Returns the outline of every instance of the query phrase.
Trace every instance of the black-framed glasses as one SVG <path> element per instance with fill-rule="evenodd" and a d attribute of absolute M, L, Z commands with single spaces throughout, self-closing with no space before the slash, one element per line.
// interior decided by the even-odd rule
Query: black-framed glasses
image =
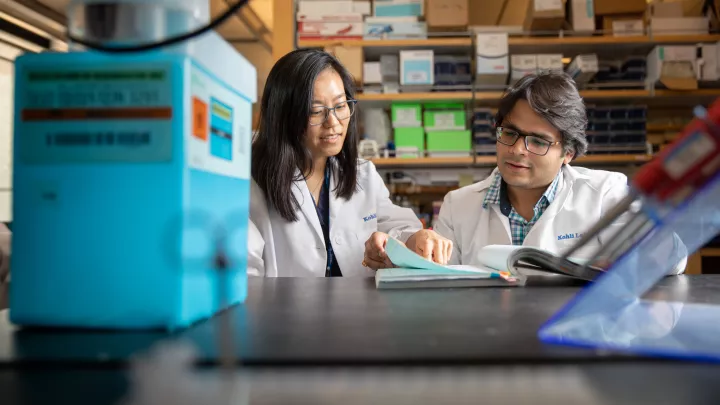
<path fill-rule="evenodd" d="M 324 124 L 328 118 L 331 111 L 338 120 L 342 121 L 350 118 L 355 111 L 355 105 L 358 100 L 346 100 L 337 104 L 332 108 L 324 106 L 313 106 L 310 111 L 309 120 L 309 124 L 315 126 Z"/>
<path fill-rule="evenodd" d="M 562 143 L 559 141 L 551 142 L 540 137 L 524 133 L 517 130 L 499 126 L 496 129 L 496 141 L 507 146 L 513 146 L 521 136 L 524 138 L 525 147 L 528 152 L 541 156 L 546 155 L 550 147 Z"/>

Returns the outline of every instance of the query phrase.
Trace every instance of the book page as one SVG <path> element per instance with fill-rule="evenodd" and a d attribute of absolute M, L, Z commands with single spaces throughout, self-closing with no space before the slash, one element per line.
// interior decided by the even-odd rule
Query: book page
<path fill-rule="evenodd" d="M 491 269 L 483 269 L 471 266 L 444 266 L 426 259 L 412 251 L 403 244 L 394 238 L 389 238 L 386 245 L 386 252 L 394 265 L 400 268 L 405 269 L 427 270 L 435 272 L 439 274 L 449 274 L 463 272 L 486 273 L 492 273 Z"/>

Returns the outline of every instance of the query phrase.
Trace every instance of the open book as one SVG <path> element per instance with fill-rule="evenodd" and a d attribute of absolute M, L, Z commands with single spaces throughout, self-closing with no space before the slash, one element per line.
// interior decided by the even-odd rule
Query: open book
<path fill-rule="evenodd" d="M 584 261 L 577 259 L 565 260 L 545 250 L 530 247 L 503 245 L 492 245 L 482 248 L 477 256 L 481 262 L 479 266 L 457 265 L 443 266 L 428 260 L 408 249 L 404 244 L 393 238 L 389 238 L 386 247 L 386 252 L 396 268 L 378 270 L 375 277 L 377 289 L 418 288 L 500 286 L 525 286 L 528 276 L 563 276 L 592 282 L 602 272 L 601 268 L 584 266 Z"/>

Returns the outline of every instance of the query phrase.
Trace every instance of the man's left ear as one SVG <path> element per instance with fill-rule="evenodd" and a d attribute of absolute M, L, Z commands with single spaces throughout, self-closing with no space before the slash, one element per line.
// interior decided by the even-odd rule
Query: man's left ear
<path fill-rule="evenodd" d="M 563 165 L 565 165 L 569 164 L 572 160 L 574 156 L 574 153 L 570 152 L 568 154 L 567 152 L 563 160 Z"/>

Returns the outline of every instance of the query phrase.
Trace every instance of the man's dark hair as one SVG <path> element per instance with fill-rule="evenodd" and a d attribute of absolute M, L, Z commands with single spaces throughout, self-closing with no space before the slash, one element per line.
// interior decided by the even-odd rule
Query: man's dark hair
<path fill-rule="evenodd" d="M 586 108 L 573 79 L 565 73 L 549 71 L 522 77 L 502 98 L 495 119 L 497 126 L 502 125 L 504 118 L 511 112 L 518 100 L 526 100 L 534 112 L 541 116 L 559 130 L 562 136 L 562 144 L 566 153 L 574 151 L 574 158 L 583 156 L 587 150 L 588 144 L 586 137 L 587 119 Z"/>
<path fill-rule="evenodd" d="M 343 65 L 332 55 L 320 50 L 300 49 L 291 52 L 279 59 L 268 74 L 262 97 L 257 134 L 252 147 L 251 170 L 252 177 L 262 190 L 270 208 L 275 209 L 286 221 L 293 222 L 298 219 L 297 211 L 301 208 L 292 191 L 293 183 L 303 179 L 304 174 L 313 170 L 312 157 L 305 146 L 304 140 L 312 105 L 314 84 L 319 74 L 327 69 L 337 72 L 342 79 L 347 99 L 354 99 L 355 93 L 353 78 Z M 341 198 L 348 199 L 357 191 L 358 137 L 356 126 L 357 114 L 353 114 L 349 119 L 346 137 L 340 153 L 332 158 L 336 164 L 331 166 L 335 171 L 332 176 L 337 176 L 337 195 Z"/>

